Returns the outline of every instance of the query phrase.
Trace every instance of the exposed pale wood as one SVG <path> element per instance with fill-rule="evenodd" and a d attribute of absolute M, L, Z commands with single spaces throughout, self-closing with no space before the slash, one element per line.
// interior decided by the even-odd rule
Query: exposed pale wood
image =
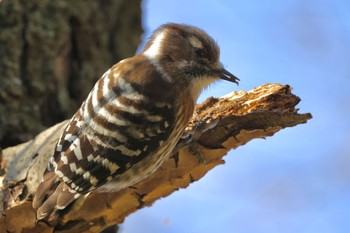
<path fill-rule="evenodd" d="M 278 84 L 267 84 L 247 92 L 243 91 L 235 92 L 218 99 L 210 98 L 196 107 L 196 111 L 173 155 L 151 176 L 134 186 L 116 193 L 93 193 L 87 197 L 76 202 L 57 226 L 49 226 L 42 222 L 35 222 L 35 214 L 31 206 L 31 197 L 36 188 L 57 140 L 67 121 L 58 124 L 46 130 L 29 142 L 3 150 L 2 161 L 2 167 L 5 171 L 4 182 L 0 193 L 2 201 L 0 224 L 0 232 L 49 232 L 99 232 L 107 226 L 117 223 L 122 223 L 126 216 L 145 206 L 149 206 L 158 199 L 166 196 L 181 188 L 185 188 L 193 182 L 198 180 L 216 166 L 224 163 L 223 157 L 232 149 L 245 144 L 255 138 L 262 138 L 273 135 L 281 129 L 305 123 L 312 118 L 311 114 L 299 114 L 295 107 L 301 99 L 291 93 L 291 87 Z"/>

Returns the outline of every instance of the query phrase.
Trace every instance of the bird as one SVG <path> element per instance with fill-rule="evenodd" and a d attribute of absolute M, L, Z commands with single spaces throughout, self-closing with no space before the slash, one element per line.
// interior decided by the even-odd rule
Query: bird
<path fill-rule="evenodd" d="M 224 68 L 220 60 L 220 50 L 215 40 L 200 28 L 186 24 L 168 23 L 160 26 L 156 29 L 148 40 L 143 50 L 134 56 L 120 61 L 105 72 L 95 85 L 81 106 L 69 121 L 59 139 L 40 183 L 34 196 L 32 205 L 36 212 L 37 219 L 50 221 L 55 218 L 73 202 L 80 197 L 95 192 L 116 192 L 140 182 L 151 174 L 169 157 L 183 133 L 193 114 L 196 102 L 201 92 L 214 82 L 221 79 L 238 84 L 239 79 Z"/>

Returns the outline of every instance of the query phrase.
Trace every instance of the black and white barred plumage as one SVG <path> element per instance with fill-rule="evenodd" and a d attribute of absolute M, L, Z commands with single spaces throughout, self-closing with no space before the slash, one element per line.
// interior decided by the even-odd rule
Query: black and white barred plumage
<path fill-rule="evenodd" d="M 203 31 L 197 28 L 185 25 L 167 24 L 159 28 L 153 35 L 142 52 L 134 57 L 121 61 L 108 70 L 98 81 L 80 108 L 71 119 L 61 136 L 33 201 L 33 206 L 37 211 L 37 219 L 52 218 L 60 210 L 64 209 L 77 198 L 94 190 L 107 192 L 116 191 L 128 187 L 145 178 L 157 169 L 172 151 L 193 114 L 194 106 L 199 94 L 207 85 L 220 78 L 235 82 L 238 79 L 224 69 L 219 61 L 219 50 L 215 42 Z"/>

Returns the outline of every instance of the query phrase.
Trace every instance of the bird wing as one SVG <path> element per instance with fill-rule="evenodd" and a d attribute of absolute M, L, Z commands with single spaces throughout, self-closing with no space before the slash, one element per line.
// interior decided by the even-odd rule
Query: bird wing
<path fill-rule="evenodd" d="M 148 62 L 141 62 L 137 65 L 139 73 L 135 73 L 135 64 L 126 68 L 125 62 L 122 69 L 118 64 L 114 66 L 102 76 L 72 119 L 61 136 L 51 160 L 51 167 L 45 173 L 43 181 L 40 185 L 34 199 L 33 205 L 37 212 L 38 219 L 44 218 L 56 209 L 63 209 L 82 194 L 86 194 L 116 177 L 123 175 L 126 170 L 130 169 L 136 164 L 154 152 L 168 139 L 174 125 L 174 109 L 173 100 L 168 98 L 170 87 L 166 85 L 157 71 L 148 67 L 143 68 L 142 66 L 151 66 Z M 137 79 L 140 75 L 148 76 L 145 83 Z"/>

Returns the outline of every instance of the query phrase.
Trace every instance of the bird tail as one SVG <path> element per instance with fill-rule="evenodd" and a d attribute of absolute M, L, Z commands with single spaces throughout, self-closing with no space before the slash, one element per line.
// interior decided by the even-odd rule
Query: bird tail
<path fill-rule="evenodd" d="M 72 193 L 71 189 L 62 181 L 58 178 L 54 171 L 47 171 L 44 175 L 43 180 L 40 184 L 34 197 L 32 205 L 36 211 L 38 220 L 42 219 L 50 222 L 56 222 L 60 214 L 60 211 L 64 209 L 81 195 L 77 193 Z"/>

